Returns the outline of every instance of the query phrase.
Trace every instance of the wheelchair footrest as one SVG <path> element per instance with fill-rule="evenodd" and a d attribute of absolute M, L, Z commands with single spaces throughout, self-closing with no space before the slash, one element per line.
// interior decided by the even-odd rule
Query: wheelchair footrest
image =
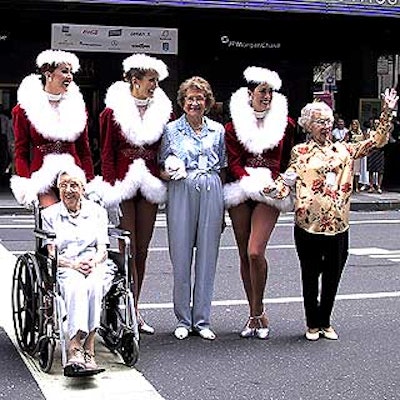
<path fill-rule="evenodd" d="M 71 365 L 66 365 L 64 368 L 64 376 L 69 377 L 88 377 L 99 374 L 100 373 L 105 371 L 105 369 L 103 368 L 91 369 L 87 369 L 81 365 L 79 364 L 69 364 Z"/>

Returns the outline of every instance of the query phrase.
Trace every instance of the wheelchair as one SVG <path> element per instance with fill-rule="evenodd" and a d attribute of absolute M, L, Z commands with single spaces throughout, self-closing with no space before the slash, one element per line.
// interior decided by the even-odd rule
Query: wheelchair
<path fill-rule="evenodd" d="M 64 302 L 61 296 L 56 278 L 57 266 L 57 257 L 49 257 L 43 245 L 44 239 L 54 239 L 56 234 L 42 230 L 41 217 L 41 207 L 35 204 L 34 209 L 35 227 L 34 231 L 35 241 L 35 251 L 22 254 L 17 259 L 14 269 L 12 287 L 12 307 L 13 321 L 16 340 L 21 351 L 28 356 L 38 361 L 40 369 L 44 372 L 50 372 L 53 363 L 56 344 L 60 344 L 62 367 L 67 364 L 67 340 L 63 326 L 65 321 Z M 128 265 L 130 250 L 129 232 L 110 227 L 109 232 L 110 241 L 123 241 L 125 250 L 121 253 L 109 249 L 108 253 L 109 257 L 118 267 L 110 289 L 103 299 L 100 326 L 97 332 L 102 339 L 104 345 L 112 352 L 120 355 L 125 365 L 132 367 L 136 364 L 139 356 L 139 334 L 134 301 L 134 296 L 132 292 L 133 280 Z M 100 372 L 83 371 L 70 375 L 66 375 L 64 370 L 66 376 L 85 376 Z"/>

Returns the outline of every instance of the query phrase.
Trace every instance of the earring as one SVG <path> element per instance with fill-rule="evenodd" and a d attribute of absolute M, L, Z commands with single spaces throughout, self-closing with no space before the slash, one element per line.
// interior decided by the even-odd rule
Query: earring
<path fill-rule="evenodd" d="M 138 89 L 140 88 L 140 85 L 139 84 L 135 84 L 135 88 Z"/>
<path fill-rule="evenodd" d="M 48 81 L 51 82 L 52 81 L 52 77 L 50 76 L 48 76 Z"/>

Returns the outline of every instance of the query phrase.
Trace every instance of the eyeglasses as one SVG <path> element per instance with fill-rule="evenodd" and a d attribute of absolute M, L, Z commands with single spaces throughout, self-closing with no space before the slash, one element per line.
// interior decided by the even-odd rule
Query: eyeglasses
<path fill-rule="evenodd" d="M 329 125 L 329 126 L 333 124 L 331 119 L 327 118 L 328 119 L 319 119 L 311 121 L 319 125 Z"/>
<path fill-rule="evenodd" d="M 207 99 L 203 96 L 192 96 L 188 97 L 185 97 L 185 101 L 190 104 L 192 104 L 196 102 L 199 103 L 203 102 Z"/>
<path fill-rule="evenodd" d="M 68 186 L 69 187 L 71 191 L 77 191 L 81 188 L 81 184 L 77 182 L 61 182 L 59 185 L 59 189 L 63 191 L 67 190 Z"/>

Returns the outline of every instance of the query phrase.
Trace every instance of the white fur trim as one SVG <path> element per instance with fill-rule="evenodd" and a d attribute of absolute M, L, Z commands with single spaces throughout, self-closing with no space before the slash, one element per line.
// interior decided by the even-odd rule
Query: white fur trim
<path fill-rule="evenodd" d="M 286 97 L 279 93 L 274 93 L 272 99 L 270 107 L 267 113 L 262 126 L 258 127 L 254 110 L 249 103 L 249 95 L 247 89 L 243 87 L 238 90 L 231 96 L 230 105 L 230 109 L 232 120 L 236 133 L 238 139 L 249 152 L 255 154 L 260 154 L 266 150 L 272 149 L 277 146 L 284 135 L 288 120 L 288 107 Z"/>
<path fill-rule="evenodd" d="M 153 70 L 157 72 L 159 76 L 158 78 L 160 82 L 165 79 L 169 75 L 167 66 L 164 62 L 154 57 L 149 56 L 145 54 L 133 54 L 125 59 L 123 62 L 123 69 L 125 73 L 132 69 Z"/>
<path fill-rule="evenodd" d="M 266 168 L 255 168 L 245 167 L 246 171 L 249 175 L 241 178 L 239 183 L 247 195 L 255 200 L 258 199 L 258 195 L 265 187 L 274 185 L 274 182 L 272 178 L 270 169 Z"/>
<path fill-rule="evenodd" d="M 35 200 L 37 199 L 37 193 L 35 193 L 32 187 L 30 178 L 21 177 L 14 174 L 10 179 L 10 187 L 15 198 L 20 205 L 28 206 Z"/>
<path fill-rule="evenodd" d="M 66 64 L 70 64 L 72 68 L 72 72 L 74 73 L 78 71 L 80 67 L 79 60 L 77 56 L 73 53 L 60 50 L 45 50 L 38 55 L 36 59 L 36 64 L 39 68 L 46 64 L 53 64 L 57 65 L 65 63 Z"/>
<path fill-rule="evenodd" d="M 162 135 L 165 124 L 169 121 L 172 110 L 172 103 L 161 88 L 156 88 L 152 99 L 142 118 L 140 116 L 139 111 L 131 94 L 128 82 L 118 81 L 111 85 L 108 90 L 105 99 L 105 103 L 107 107 L 113 110 L 115 121 L 121 126 L 122 134 L 131 144 L 139 146 L 156 142 Z"/>
<path fill-rule="evenodd" d="M 238 181 L 230 183 L 224 185 L 224 199 L 225 207 L 228 209 L 241 203 L 242 203 L 249 198 L 248 197 L 244 191 L 240 186 Z"/>
<path fill-rule="evenodd" d="M 120 193 L 116 188 L 116 187 L 105 181 L 104 181 L 102 176 L 97 176 L 86 185 L 86 195 L 91 199 L 94 192 L 104 205 L 108 207 L 113 207 L 118 205 L 121 201 L 121 197 Z"/>
<path fill-rule="evenodd" d="M 58 176 L 61 171 L 68 170 L 69 167 L 75 164 L 74 158 L 68 154 L 49 154 L 44 157 L 42 167 L 33 173 L 30 178 L 25 178 L 14 175 L 10 181 L 10 185 L 15 198 L 21 205 L 29 205 L 32 201 L 36 200 L 38 195 L 46 192 L 55 184 Z"/>
<path fill-rule="evenodd" d="M 266 187 L 270 187 L 274 185 L 274 182 L 271 175 L 271 171 L 267 168 L 248 168 L 245 170 L 250 174 L 237 181 L 224 185 L 224 201 L 226 208 L 230 208 L 250 199 L 256 201 L 265 203 L 275 207 L 282 211 L 291 211 L 293 208 L 293 204 L 292 199 L 288 198 L 282 200 L 264 196 L 261 192 Z"/>
<path fill-rule="evenodd" d="M 45 138 L 51 140 L 59 140 L 72 142 L 76 140 L 84 130 L 86 125 L 87 119 L 86 109 L 83 97 L 77 85 L 73 82 L 70 83 L 68 90 L 62 97 L 59 103 L 57 110 L 52 107 L 44 90 L 39 75 L 31 74 L 23 79 L 17 93 L 18 101 L 21 106 L 25 111 L 28 118 L 38 132 Z"/>
<path fill-rule="evenodd" d="M 270 69 L 259 67 L 251 66 L 246 68 L 243 74 L 247 82 L 260 83 L 258 84 L 267 83 L 270 88 L 274 90 L 278 90 L 281 88 L 282 82 L 277 72 L 269 70 Z"/>

